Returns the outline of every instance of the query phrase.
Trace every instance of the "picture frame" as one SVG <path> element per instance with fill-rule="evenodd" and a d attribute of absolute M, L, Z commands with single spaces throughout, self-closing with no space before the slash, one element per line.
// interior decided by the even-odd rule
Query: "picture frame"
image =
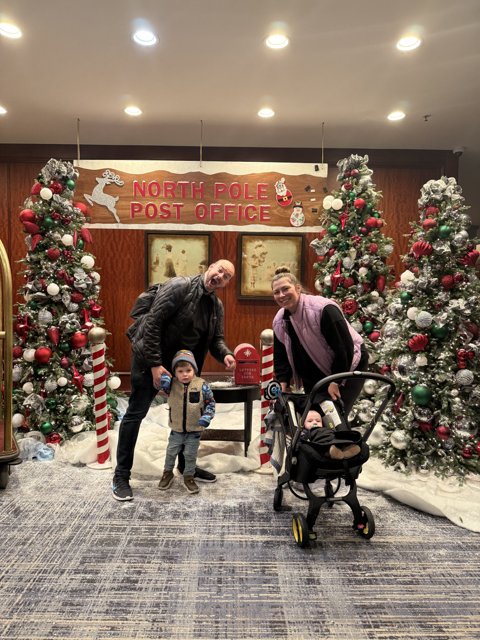
<path fill-rule="evenodd" d="M 271 286 L 271 282 L 276 270 L 279 266 L 288 266 L 293 274 L 301 281 L 303 273 L 304 236 L 297 233 L 247 233 L 238 235 L 238 256 L 237 263 L 240 273 L 238 280 L 238 287 L 237 294 L 239 299 L 273 300 Z"/>
<path fill-rule="evenodd" d="M 210 234 L 198 232 L 179 232 L 173 233 L 147 232 L 145 236 L 146 276 L 146 287 L 158 283 L 162 283 L 174 276 L 192 276 L 198 273 L 204 273 L 210 264 Z"/>

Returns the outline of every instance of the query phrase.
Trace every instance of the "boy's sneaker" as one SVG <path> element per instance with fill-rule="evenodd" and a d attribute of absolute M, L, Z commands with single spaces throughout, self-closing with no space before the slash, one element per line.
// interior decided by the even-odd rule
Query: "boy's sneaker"
<path fill-rule="evenodd" d="M 158 486 L 159 490 L 165 490 L 169 489 L 173 482 L 174 478 L 174 476 L 173 471 L 169 470 L 165 470 L 163 474 Z"/>
<path fill-rule="evenodd" d="M 217 481 L 217 477 L 212 473 L 200 468 L 196 467 L 195 469 L 194 478 L 200 482 L 213 483 Z"/>
<path fill-rule="evenodd" d="M 184 484 L 188 492 L 192 494 L 195 494 L 199 492 L 199 488 L 197 484 L 196 484 L 193 476 L 184 476 Z"/>
<path fill-rule="evenodd" d="M 133 500 L 133 493 L 128 480 L 120 476 L 114 476 L 112 483 L 112 490 L 113 496 L 116 500 L 121 501 L 126 501 Z"/>

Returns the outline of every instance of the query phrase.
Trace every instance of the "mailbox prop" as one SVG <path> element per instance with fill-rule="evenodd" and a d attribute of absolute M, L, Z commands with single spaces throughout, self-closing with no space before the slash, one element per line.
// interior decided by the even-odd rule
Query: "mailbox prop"
<path fill-rule="evenodd" d="M 258 351 L 251 344 L 243 343 L 235 347 L 234 354 L 236 361 L 236 366 L 234 379 L 236 385 L 246 384 L 244 385 L 260 384 L 260 359 Z"/>

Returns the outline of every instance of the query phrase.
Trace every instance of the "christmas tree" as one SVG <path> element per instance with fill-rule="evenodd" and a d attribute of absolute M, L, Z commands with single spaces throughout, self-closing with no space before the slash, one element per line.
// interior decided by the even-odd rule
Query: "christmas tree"
<path fill-rule="evenodd" d="M 431 472 L 441 477 L 452 475 L 462 478 L 469 472 L 480 472 L 480 436 L 478 426 L 480 399 L 479 370 L 480 284 L 475 268 L 479 254 L 467 231 L 470 221 L 461 191 L 454 178 L 443 177 L 439 180 L 431 180 L 422 187 L 419 203 L 420 221 L 412 224 L 412 234 L 409 252 L 403 259 L 406 268 L 388 302 L 389 318 L 382 329 L 383 339 L 380 360 L 384 371 L 390 370 L 397 384 L 396 398 L 393 405 L 384 413 L 383 424 L 376 427 L 369 442 L 374 445 L 373 450 L 387 465 L 403 472 Z"/>
<path fill-rule="evenodd" d="M 38 176 L 19 216 L 26 236 L 27 256 L 22 261 L 25 265 L 24 276 L 25 282 L 19 293 L 25 302 L 19 304 L 14 324 L 13 411 L 13 425 L 19 435 L 40 430 L 48 444 L 58 444 L 79 432 L 95 429 L 92 356 L 88 338 L 89 330 L 103 324 L 101 307 L 99 303 L 100 275 L 95 269 L 95 257 L 85 249 L 93 241 L 86 224 L 87 205 L 73 202 L 75 182 L 78 174 L 71 163 L 51 159 Z M 106 362 L 107 400 L 111 417 L 116 418 L 117 398 L 112 391 L 120 386 L 120 378 L 108 374 L 110 363 Z"/>
<path fill-rule="evenodd" d="M 370 367 L 374 371 L 381 334 L 380 330 L 386 319 L 386 304 L 387 286 L 390 279 L 390 269 L 386 260 L 393 250 L 393 241 L 381 232 L 385 223 L 378 208 L 381 193 L 377 191 L 371 177 L 373 172 L 368 166 L 369 156 L 352 155 L 338 162 L 339 172 L 337 179 L 341 187 L 323 200 L 324 213 L 321 219 L 321 235 L 310 244 L 317 254 L 315 287 L 324 296 L 333 299 L 339 304 L 350 323 L 362 336 L 370 355 Z M 358 415 L 358 423 L 368 422 L 373 416 L 373 400 L 378 384 L 370 379 L 365 385 L 363 396 L 355 406 L 351 421 Z"/>

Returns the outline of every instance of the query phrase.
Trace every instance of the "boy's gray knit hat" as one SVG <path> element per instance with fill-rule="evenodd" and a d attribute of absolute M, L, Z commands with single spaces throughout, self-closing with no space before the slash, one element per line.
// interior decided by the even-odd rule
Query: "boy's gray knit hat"
<path fill-rule="evenodd" d="M 192 365 L 194 369 L 196 374 L 198 373 L 198 368 L 196 363 L 195 358 L 192 352 L 188 350 L 179 350 L 175 355 L 172 361 L 172 371 L 175 372 L 175 369 L 179 362 L 187 362 Z"/>

